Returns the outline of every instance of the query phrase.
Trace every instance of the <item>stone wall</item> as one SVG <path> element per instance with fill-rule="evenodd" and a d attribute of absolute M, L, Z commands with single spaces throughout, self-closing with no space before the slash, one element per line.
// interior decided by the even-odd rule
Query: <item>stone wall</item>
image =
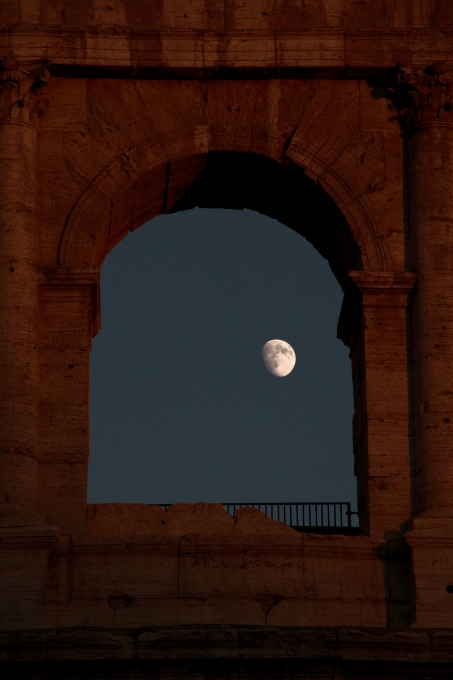
<path fill-rule="evenodd" d="M 241 667 L 239 657 L 279 660 L 268 672 L 284 675 L 354 677 L 445 674 L 451 662 L 453 518 L 451 439 L 453 393 L 451 386 L 453 295 L 452 240 L 453 92 L 453 9 L 450 0 L 149 0 L 8 0 L 0 5 L 0 370 L 0 475 L 1 565 L 0 613 L 7 649 L 31 678 L 55 674 L 68 674 L 67 662 L 80 658 L 79 674 L 95 676 L 91 653 L 104 664 L 98 674 L 164 673 L 160 665 L 137 668 L 136 659 L 169 658 L 170 637 L 176 654 L 196 655 L 198 665 L 168 667 L 165 673 L 222 675 L 218 667 L 204 668 L 202 651 L 193 648 L 187 626 L 216 628 L 220 635 L 200 632 L 204 647 L 221 659 L 234 658 L 231 674 L 264 672 L 261 665 Z M 167 511 L 111 504 L 86 507 L 90 340 L 100 327 L 99 270 L 106 255 L 128 233 L 156 215 L 197 206 L 251 208 L 280 220 L 307 238 L 328 261 L 345 294 L 338 334 L 351 349 L 355 401 L 354 442 L 362 537 L 304 535 L 246 509 L 231 518 L 218 506 L 174 506 Z M 280 640 L 294 626 L 293 655 L 266 643 L 271 635 Z M 114 635 L 117 627 L 147 629 L 144 633 Z M 256 626 L 260 633 L 247 648 L 249 631 L 239 627 Z M 306 665 L 284 666 L 296 654 Z M 308 642 L 315 628 L 322 629 L 311 648 Z M 178 631 L 167 639 L 158 626 Z M 116 671 L 106 660 L 122 660 Z M 406 631 L 392 637 L 389 627 Z"/>

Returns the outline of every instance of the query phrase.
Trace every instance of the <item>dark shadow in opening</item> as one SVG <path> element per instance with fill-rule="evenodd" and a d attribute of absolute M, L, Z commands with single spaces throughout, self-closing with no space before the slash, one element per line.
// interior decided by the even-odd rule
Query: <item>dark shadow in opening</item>
<path fill-rule="evenodd" d="M 213 152 L 208 155 L 205 166 L 168 212 L 172 213 L 197 207 L 208 208 L 241 209 L 248 208 L 273 218 L 305 237 L 328 262 L 340 285 L 344 288 L 349 271 L 362 269 L 361 254 L 347 221 L 331 197 L 296 165 L 288 163 L 284 165 L 264 156 L 234 152 Z"/>

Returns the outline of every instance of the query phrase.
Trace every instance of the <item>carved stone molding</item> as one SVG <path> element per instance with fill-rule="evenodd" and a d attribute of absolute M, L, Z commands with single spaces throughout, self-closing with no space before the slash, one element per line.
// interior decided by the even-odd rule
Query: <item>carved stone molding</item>
<path fill-rule="evenodd" d="M 374 307 L 389 308 L 393 307 L 406 308 L 408 299 L 408 294 L 413 290 L 418 274 L 411 272 L 385 272 L 351 271 L 349 275 L 337 328 L 337 337 L 343 341 L 346 346 L 351 347 L 356 338 L 363 312 L 368 307 Z"/>
<path fill-rule="evenodd" d="M 91 337 L 95 337 L 100 329 L 100 272 L 98 267 L 79 267 L 58 266 L 54 267 L 45 267 L 41 269 L 40 274 L 39 281 L 42 293 L 53 294 L 62 302 L 68 302 L 71 298 L 71 290 L 85 289 L 87 294 L 89 328 Z"/>
<path fill-rule="evenodd" d="M 408 131 L 417 125 L 427 124 L 439 122 L 453 125 L 453 74 L 447 72 L 447 68 L 445 62 L 436 62 L 424 69 L 422 74 L 414 73 L 403 67 L 399 70 L 396 82 L 393 87 L 387 87 L 386 97 L 391 101 L 390 108 L 397 113 L 396 117 L 400 123 L 403 131 Z"/>
<path fill-rule="evenodd" d="M 44 99 L 44 87 L 50 80 L 50 72 L 42 65 L 20 65 L 16 62 L 11 60 L 3 60 L 0 72 L 0 122 L 11 120 L 26 123 L 35 123 L 43 113 L 49 102 Z"/>

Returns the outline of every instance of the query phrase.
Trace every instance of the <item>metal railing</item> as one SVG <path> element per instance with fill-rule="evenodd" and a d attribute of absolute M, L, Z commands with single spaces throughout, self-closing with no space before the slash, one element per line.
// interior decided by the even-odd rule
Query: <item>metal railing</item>
<path fill-rule="evenodd" d="M 351 511 L 351 502 L 341 502 L 337 503 L 222 503 L 226 512 L 233 516 L 236 510 L 246 507 L 251 507 L 259 510 L 272 519 L 283 522 L 297 531 L 327 534 L 334 534 L 357 535 L 359 531 L 357 511 Z M 167 510 L 170 504 L 160 504 L 163 509 Z"/>

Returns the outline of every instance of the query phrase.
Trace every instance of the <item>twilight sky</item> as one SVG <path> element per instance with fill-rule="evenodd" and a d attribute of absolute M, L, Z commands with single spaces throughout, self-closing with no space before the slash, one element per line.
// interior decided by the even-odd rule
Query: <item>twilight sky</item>
<path fill-rule="evenodd" d="M 101 271 L 101 333 L 94 339 L 91 357 L 91 443 L 88 502 L 255 502 L 352 501 L 356 506 L 356 483 L 353 474 L 352 437 L 352 383 L 348 350 L 336 336 L 336 325 L 343 295 L 327 263 L 303 237 L 274 220 L 252 211 L 196 209 L 156 218 L 125 238 L 106 259 Z M 298 358 L 293 372 L 283 379 L 271 375 L 262 363 L 261 350 L 265 342 L 276 337 L 292 344 Z"/>

